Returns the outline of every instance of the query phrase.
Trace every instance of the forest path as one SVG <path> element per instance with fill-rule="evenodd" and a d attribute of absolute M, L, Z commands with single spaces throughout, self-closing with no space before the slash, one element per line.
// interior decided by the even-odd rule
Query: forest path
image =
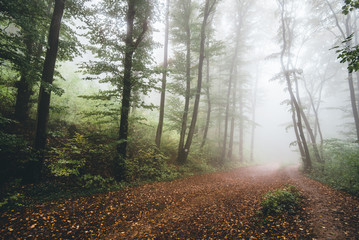
<path fill-rule="evenodd" d="M 315 239 L 359 239 L 359 203 L 358 199 L 353 199 L 353 196 L 334 189 L 321 183 L 305 177 L 294 167 L 289 167 L 284 170 L 293 183 L 300 188 L 306 198 L 306 211 L 309 216 L 309 224 L 313 229 L 314 235 L 318 237 Z"/>
<path fill-rule="evenodd" d="M 274 165 L 249 167 L 226 172 L 207 174 L 177 180 L 170 182 L 155 183 L 115 192 L 42 204 L 31 209 L 26 209 L 21 212 L 8 212 L 0 214 L 0 239 L 60 239 L 217 239 L 273 239 L 278 237 L 282 239 L 359 239 L 359 202 L 348 194 L 337 191 L 315 181 L 305 177 L 294 167 L 279 168 Z M 303 208 L 295 215 L 284 214 L 279 216 L 260 217 L 257 212 L 260 208 L 261 196 L 267 191 L 283 187 L 288 184 L 295 185 L 305 197 Z"/>

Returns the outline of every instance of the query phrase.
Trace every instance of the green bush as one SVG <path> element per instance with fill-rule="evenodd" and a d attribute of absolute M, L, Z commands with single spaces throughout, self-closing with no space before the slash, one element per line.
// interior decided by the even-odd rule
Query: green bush
<path fill-rule="evenodd" d="M 79 179 L 80 186 L 84 189 L 91 190 L 97 190 L 95 189 L 102 190 L 110 190 L 116 183 L 114 179 L 112 178 L 103 178 L 102 176 L 98 175 L 84 174 L 86 175 L 81 176 Z"/>
<path fill-rule="evenodd" d="M 12 134 L 8 134 L 0 131 L 0 190 L 2 190 L 5 184 L 10 182 L 17 178 L 21 178 L 26 182 L 31 182 L 34 177 L 32 173 L 34 173 L 38 164 L 38 161 L 33 151 L 27 142 L 23 137 Z"/>
<path fill-rule="evenodd" d="M 0 81 L 0 108 L 1 113 L 5 114 L 6 113 L 11 113 L 15 104 L 16 93 L 16 89 L 13 87 L 11 87 L 4 85 L 1 84 L 1 79 Z"/>
<path fill-rule="evenodd" d="M 358 143 L 351 142 L 337 139 L 331 139 L 324 142 L 323 151 L 323 158 L 325 162 L 324 164 L 315 163 L 314 168 L 314 172 L 313 170 L 310 176 L 320 181 L 330 185 L 338 189 L 344 190 L 353 194 L 359 195 L 359 148 Z"/>
<path fill-rule="evenodd" d="M 7 191 L 1 199 L 0 197 L 0 209 L 11 209 L 17 207 L 22 207 L 23 205 L 22 201 L 24 197 L 23 194 L 18 191 L 20 185 L 21 179 L 16 179 L 10 183 L 8 188 Z"/>
<path fill-rule="evenodd" d="M 62 176 L 66 177 L 73 176 L 80 176 L 84 174 L 101 175 L 111 175 L 107 172 L 111 167 L 113 156 L 113 150 L 110 145 L 90 142 L 83 134 L 75 133 L 74 137 L 67 140 L 62 146 L 54 148 L 49 152 L 48 163 L 51 173 L 55 176 Z"/>
<path fill-rule="evenodd" d="M 50 156 L 50 162 L 49 166 L 52 174 L 56 176 L 67 176 L 74 175 L 79 176 L 79 170 L 84 167 L 86 162 L 85 153 L 88 149 L 85 147 L 88 145 L 86 140 L 83 135 L 77 133 L 75 137 L 69 140 L 65 143 L 63 147 L 59 148 L 54 148 L 49 152 Z"/>
<path fill-rule="evenodd" d="M 167 158 L 160 152 L 153 149 L 146 150 L 139 150 L 135 157 L 131 159 L 126 159 L 126 165 L 127 179 L 134 182 L 139 181 L 139 182 L 148 181 L 158 181 L 171 180 L 178 177 L 178 173 L 175 169 L 170 167 L 166 162 Z"/>
<path fill-rule="evenodd" d="M 261 204 L 260 204 L 262 208 L 261 211 L 264 215 L 274 215 L 286 212 L 291 213 L 295 213 L 295 212 L 300 204 L 300 194 L 298 190 L 297 190 L 295 186 L 291 185 L 283 189 L 279 189 L 272 191 L 270 191 L 263 195 L 262 199 Z"/>

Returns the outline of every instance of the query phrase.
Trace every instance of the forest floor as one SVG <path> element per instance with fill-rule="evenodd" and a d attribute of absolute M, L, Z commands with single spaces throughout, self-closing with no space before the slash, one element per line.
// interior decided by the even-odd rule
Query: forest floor
<path fill-rule="evenodd" d="M 19 211 L 11 211 L 0 213 L 0 239 L 7 239 L 190 239 L 359 239 L 359 201 L 350 195 L 331 188 L 304 176 L 293 166 L 281 168 L 265 166 L 240 168 L 232 171 L 200 175 L 168 182 L 156 183 L 103 194 L 98 194 L 86 197 L 49 202 Z M 258 213 L 260 206 L 261 196 L 270 190 L 284 187 L 289 184 L 295 185 L 304 197 L 302 206 L 296 214 L 284 214 L 264 217 Z"/>

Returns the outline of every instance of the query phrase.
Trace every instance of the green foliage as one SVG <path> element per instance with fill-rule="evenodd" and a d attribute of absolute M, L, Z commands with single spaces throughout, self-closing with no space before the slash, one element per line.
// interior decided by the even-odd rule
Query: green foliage
<path fill-rule="evenodd" d="M 79 176 L 79 170 L 84 167 L 86 162 L 85 153 L 89 151 L 87 142 L 83 135 L 76 133 L 75 137 L 67 141 L 62 148 L 54 148 L 49 152 L 50 156 L 50 162 L 51 162 L 49 166 L 52 173 L 56 176 L 67 176 L 74 175 Z"/>
<path fill-rule="evenodd" d="M 191 172 L 195 174 L 201 174 L 211 172 L 213 172 L 217 169 L 210 164 L 214 163 L 216 161 L 214 156 L 216 156 L 216 152 L 217 148 L 213 146 L 211 146 L 211 148 L 208 146 L 203 149 L 200 148 L 199 144 L 192 144 L 191 149 L 191 150 L 188 157 L 188 162 L 180 169 L 186 169 L 186 168 Z"/>
<path fill-rule="evenodd" d="M 358 143 L 351 142 L 337 139 L 331 139 L 325 141 L 323 148 L 323 157 L 325 161 L 324 165 L 318 163 L 314 165 L 314 169 L 310 176 L 332 186 L 338 189 L 344 190 L 353 194 L 359 195 L 359 148 Z"/>
<path fill-rule="evenodd" d="M 6 197 L 0 200 L 0 209 L 12 208 L 17 207 L 21 207 L 24 205 L 19 201 L 25 197 L 20 193 L 16 193 L 12 194 L 8 193 Z"/>
<path fill-rule="evenodd" d="M 354 9 L 358 9 L 359 7 L 359 1 L 357 0 L 345 0 L 345 4 L 342 8 L 342 13 L 346 15 L 350 13 L 349 12 L 353 11 Z"/>
<path fill-rule="evenodd" d="M 29 171 L 33 167 L 35 167 L 38 162 L 36 156 L 33 151 L 29 146 L 26 140 L 20 136 L 12 134 L 8 134 L 0 131 L 0 187 L 2 187 L 6 182 L 10 182 L 17 178 L 21 178 L 25 181 L 28 181 L 31 177 Z"/>
<path fill-rule="evenodd" d="M 346 47 L 341 48 L 338 46 L 336 46 L 332 49 L 337 49 L 336 52 L 341 63 L 348 63 L 348 70 L 350 73 L 355 72 L 359 70 L 359 45 L 353 46 L 350 45 L 350 42 L 352 42 L 352 40 L 354 33 L 353 33 L 342 42 L 345 46 Z"/>
<path fill-rule="evenodd" d="M 34 0 L 30 1 L 22 0 L 18 0 L 6 1 L 0 0 L 0 84 L 0 106 L 3 112 L 9 112 L 8 107 L 14 105 L 16 88 L 25 95 L 32 96 L 36 87 L 36 83 L 40 82 L 43 68 L 43 64 L 47 43 L 47 39 L 51 18 L 54 1 Z M 75 15 L 71 16 L 65 15 L 61 29 L 57 59 L 64 61 L 71 60 L 76 56 L 80 54 L 79 49 L 81 45 L 78 40 L 76 32 L 73 30 L 72 23 L 68 22 L 70 17 L 73 19 Z M 63 90 L 52 84 L 41 83 L 47 91 L 51 91 L 58 95 L 62 94 Z M 28 97 L 24 97 L 24 102 L 18 101 L 18 109 L 26 109 L 27 116 L 27 106 L 32 106 L 32 101 L 29 102 Z M 82 2 L 87 0 L 70 0 L 68 5 L 75 8 L 75 2 Z M 9 90 L 9 86 L 14 89 L 5 93 L 2 88 L 3 83 Z M 59 76 L 59 72 L 55 71 L 55 75 Z M 22 81 L 18 81 L 20 76 Z"/>
<path fill-rule="evenodd" d="M 36 0 L 30 2 L 21 0 L 16 0 L 12 1 L 0 1 L 0 25 L 2 26 L 0 29 L 1 42 L 0 53 L 0 61 L 7 60 L 14 64 L 13 68 L 27 75 L 30 77 L 38 80 L 41 72 L 40 55 L 38 50 L 40 46 L 45 46 L 44 35 L 50 22 L 47 5 L 46 1 Z"/>
<path fill-rule="evenodd" d="M 349 72 L 355 72 L 359 70 L 359 47 L 358 45 L 354 46 L 351 46 L 351 43 L 354 33 L 349 36 L 341 43 L 345 45 L 345 47 L 341 48 L 339 46 L 335 46 L 334 49 L 339 49 L 335 51 L 338 53 L 338 60 L 339 58 L 341 63 L 348 63 L 348 68 Z M 359 8 L 359 1 L 357 0 L 345 0 L 345 4 L 342 8 L 342 14 L 347 15 L 352 11 Z"/>
<path fill-rule="evenodd" d="M 12 109 L 15 104 L 15 93 L 14 82 L 16 81 L 17 77 L 15 71 L 11 71 L 11 64 L 5 63 L 2 64 L 4 65 L 0 65 L 0 105 L 1 113 L 8 113 L 12 111 Z"/>
<path fill-rule="evenodd" d="M 205 159 L 199 159 L 189 158 L 186 164 L 180 167 L 179 172 L 184 176 L 189 176 L 197 174 L 202 174 L 207 173 L 214 172 L 216 169 L 209 164 Z"/>
<path fill-rule="evenodd" d="M 263 195 L 262 199 L 261 204 L 260 204 L 262 208 L 261 211 L 264 215 L 274 215 L 286 212 L 291 213 L 295 213 L 295 212 L 300 204 L 300 194 L 298 190 L 297 190 L 295 186 L 290 185 L 283 189 L 278 189 L 271 191 L 270 191 Z"/>
<path fill-rule="evenodd" d="M 59 69 L 59 71 L 63 78 L 56 78 L 55 81 L 59 88 L 64 89 L 64 93 L 60 96 L 54 94 L 51 98 L 51 108 L 50 106 L 51 113 L 50 124 L 57 125 L 59 121 L 63 121 L 69 124 L 81 125 L 90 127 L 97 125 L 101 127 L 109 127 L 113 128 L 120 114 L 120 109 L 115 101 L 111 97 L 105 98 L 105 94 L 93 95 L 98 92 L 99 84 L 95 82 L 90 82 L 82 79 L 76 67 L 70 63 L 63 63 Z M 84 128 L 83 128 L 85 130 L 89 130 Z"/>
<path fill-rule="evenodd" d="M 85 173 L 90 173 L 99 174 L 99 169 L 104 173 L 110 166 L 113 156 L 112 147 L 106 144 L 102 143 L 95 143 L 91 142 L 81 134 L 75 133 L 74 137 L 69 139 L 64 143 L 62 147 L 54 147 L 49 153 L 48 164 L 52 174 L 56 176 L 62 176 L 66 177 L 73 176 L 79 176 Z"/>
<path fill-rule="evenodd" d="M 178 132 L 179 133 L 181 129 L 182 120 L 183 116 L 183 110 L 184 102 L 181 98 L 172 96 L 167 99 L 167 103 L 165 108 L 165 112 L 169 112 L 171 114 L 167 114 L 165 117 L 167 121 L 166 122 L 167 127 L 168 125 L 169 130 L 174 130 Z M 189 112 L 193 111 L 190 107 Z M 171 86 L 168 87 L 171 88 Z"/>
<path fill-rule="evenodd" d="M 112 178 L 103 178 L 102 176 L 98 175 L 84 174 L 84 175 L 80 177 L 79 182 L 81 186 L 83 189 L 92 190 L 96 189 L 103 190 L 111 190 L 116 184 L 115 180 Z"/>
<path fill-rule="evenodd" d="M 102 114 L 117 116 L 119 115 L 118 101 L 122 98 L 122 94 L 124 81 L 124 57 L 127 50 L 125 41 L 126 29 L 126 18 L 127 4 L 124 2 L 114 2 L 102 1 L 93 5 L 92 8 L 87 10 L 91 12 L 84 20 L 88 29 L 86 36 L 87 36 L 91 45 L 86 47 L 97 57 L 95 61 L 88 61 L 82 64 L 82 68 L 86 74 L 86 80 L 95 80 L 101 83 L 107 83 L 107 88 L 107 90 L 99 91 L 98 95 L 86 96 L 82 96 L 94 100 L 105 100 L 107 105 L 109 100 L 113 101 L 110 103 L 116 103 L 115 107 L 110 106 L 110 111 L 105 109 Z M 153 38 L 149 37 L 151 33 L 151 28 L 146 28 L 145 36 L 141 36 L 144 25 L 150 25 L 156 17 L 157 5 L 157 1 L 140 1 L 135 4 L 136 13 L 134 17 L 133 32 L 133 38 L 138 40 L 138 45 L 133 49 L 131 85 L 132 96 L 131 97 L 131 104 L 137 106 L 146 107 L 143 101 L 136 97 L 137 94 L 148 95 L 151 90 L 155 88 L 158 78 L 153 76 L 157 71 L 150 66 L 153 62 L 153 58 L 151 54 L 153 48 L 156 44 L 153 42 Z M 116 112 L 111 110 L 116 109 Z"/>
<path fill-rule="evenodd" d="M 178 173 L 172 168 L 167 164 L 166 160 L 167 158 L 160 152 L 153 149 L 147 150 L 141 150 L 131 159 L 126 159 L 126 168 L 129 180 L 133 181 L 133 182 L 137 181 L 141 182 L 152 181 L 158 181 L 171 180 L 178 177 Z"/>
<path fill-rule="evenodd" d="M 24 197 L 24 195 L 18 191 L 17 190 L 19 187 L 21 180 L 22 179 L 15 179 L 14 181 L 10 183 L 9 189 L 5 195 L 4 197 L 0 198 L 0 209 L 10 209 L 23 206 L 22 200 Z"/>

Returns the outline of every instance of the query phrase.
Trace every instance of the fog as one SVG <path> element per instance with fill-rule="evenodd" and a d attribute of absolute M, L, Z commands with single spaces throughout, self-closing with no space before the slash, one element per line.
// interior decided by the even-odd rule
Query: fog
<path fill-rule="evenodd" d="M 225 46 L 225 52 L 224 56 L 213 58 L 210 70 L 215 79 L 219 79 L 218 75 L 229 74 L 228 69 L 223 60 L 230 62 L 230 53 L 233 43 L 233 37 L 235 25 L 234 17 L 239 14 L 235 7 L 239 4 L 247 4 L 248 10 L 241 24 L 239 61 L 238 70 L 246 80 L 245 88 L 247 101 L 252 104 L 256 78 L 258 88 L 256 97 L 255 118 L 256 125 L 254 139 L 254 159 L 259 162 L 287 161 L 295 163 L 299 161 L 300 157 L 297 147 L 292 144 L 296 139 L 292 126 L 292 116 L 290 108 L 285 102 L 289 97 L 287 86 L 283 80 L 275 79 L 276 75 L 282 72 L 278 55 L 281 51 L 282 45 L 280 37 L 280 31 L 279 6 L 277 1 L 269 1 L 223 0 L 218 3 L 211 25 L 213 26 L 215 39 L 222 42 Z M 324 139 L 335 138 L 345 138 L 349 135 L 342 133 L 349 130 L 347 122 L 352 126 L 352 120 L 345 109 L 350 110 L 349 95 L 346 79 L 346 67 L 337 60 L 335 52 L 331 48 L 340 42 L 339 32 L 334 25 L 335 21 L 328 9 L 316 9 L 316 3 L 292 1 L 295 6 L 289 6 L 286 10 L 296 22 L 293 28 L 292 57 L 295 63 L 294 69 L 301 69 L 299 88 L 304 109 L 314 127 L 313 112 L 309 103 L 309 97 L 303 86 L 303 80 L 310 86 L 316 104 L 320 103 L 318 115 Z M 161 0 L 160 19 L 152 25 L 154 40 L 161 45 L 153 50 L 154 61 L 153 66 L 161 66 L 163 62 L 163 45 L 165 24 L 163 20 L 166 2 Z M 144 102 L 159 106 L 160 92 L 152 90 L 150 94 L 141 96 Z M 249 154 L 251 137 L 250 125 L 248 122 L 245 127 L 244 148 L 247 159 Z M 225 91 L 228 77 L 222 77 L 222 80 L 212 80 L 212 88 L 219 91 Z M 169 59 L 173 59 L 175 54 L 175 44 L 170 28 Z M 143 111 L 150 119 L 158 119 L 158 110 L 145 110 Z M 327 76 L 319 100 L 318 86 L 320 82 L 320 76 Z M 88 52 L 81 58 L 77 58 L 76 62 L 87 61 L 96 58 Z M 211 137 L 219 140 L 215 128 L 216 123 L 212 123 Z M 253 109 L 253 105 L 245 110 L 245 117 L 250 119 Z M 338 2 L 333 1 L 333 6 L 336 10 L 339 17 L 340 13 Z M 203 109 L 206 105 L 203 94 L 201 105 Z M 194 75 L 191 82 L 195 87 L 196 76 Z M 196 57 L 193 57 L 192 65 L 196 67 Z M 173 77 L 169 75 L 167 82 L 173 82 Z M 174 95 L 169 91 L 166 101 Z M 328 18 L 323 22 L 323 13 Z M 235 139 L 235 144 L 240 143 Z M 179 105 L 178 110 L 183 107 Z M 238 138 L 237 133 L 234 138 Z"/>
<path fill-rule="evenodd" d="M 258 124 L 255 135 L 255 158 L 259 161 L 289 161 L 296 162 L 300 158 L 296 147 L 290 147 L 290 144 L 296 139 L 292 129 L 286 129 L 286 127 L 291 121 L 291 115 L 288 107 L 281 103 L 288 98 L 288 93 L 284 90 L 286 85 L 278 83 L 278 81 L 270 81 L 280 70 L 279 59 L 269 60 L 265 59 L 270 55 L 280 51 L 280 45 L 276 37 L 278 31 L 279 23 L 277 14 L 278 6 L 275 1 L 252 1 L 254 2 L 249 15 L 249 24 L 247 32 L 248 36 L 246 42 L 250 46 L 248 51 L 243 56 L 247 59 L 246 68 L 249 69 L 251 81 L 258 76 L 258 97 L 256 113 L 256 123 Z M 345 96 L 348 96 L 347 86 L 337 82 L 326 88 L 323 95 L 322 105 L 319 116 L 325 138 L 340 138 L 344 136 L 339 132 L 343 131 L 344 120 L 343 111 L 337 110 L 347 104 Z M 218 37 L 225 41 L 232 28 L 233 22 L 231 18 L 231 7 L 235 4 L 233 0 L 221 1 L 218 7 L 218 15 L 216 24 Z M 156 39 L 161 42 L 164 36 L 163 31 L 164 27 L 159 24 L 157 25 L 161 31 L 155 34 Z M 156 59 L 160 62 L 163 57 L 162 48 L 156 50 Z M 330 55 L 330 49 L 335 43 L 336 39 L 328 39 L 327 51 Z M 303 9 L 298 13 L 298 18 L 303 19 L 310 17 L 310 13 L 306 15 Z M 332 54 L 332 61 L 336 61 L 336 69 L 342 70 L 343 66 L 341 66 Z M 337 74 L 337 78 L 342 78 L 342 83 L 345 83 L 345 76 L 343 72 Z M 299 59 L 302 65 L 310 65 L 311 63 L 305 59 Z M 306 45 L 301 48 L 301 52 L 307 52 Z M 312 36 L 323 34 L 318 31 L 318 33 L 313 33 Z M 334 86 L 337 91 L 329 89 Z"/>

